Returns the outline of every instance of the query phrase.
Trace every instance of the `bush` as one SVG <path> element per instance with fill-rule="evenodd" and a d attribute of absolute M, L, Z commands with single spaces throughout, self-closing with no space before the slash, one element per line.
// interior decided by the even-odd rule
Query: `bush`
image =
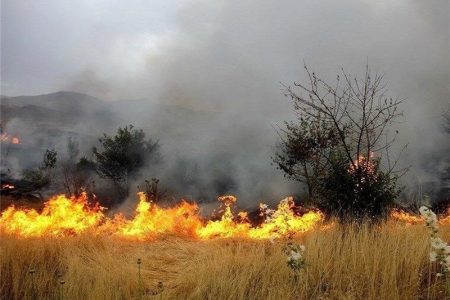
<path fill-rule="evenodd" d="M 144 130 L 137 130 L 131 125 L 121 128 L 119 128 L 115 136 L 109 136 L 105 134 L 99 140 L 103 149 L 99 150 L 94 146 L 93 151 L 96 162 L 96 167 L 98 174 L 102 177 L 110 179 L 118 187 L 120 192 L 126 193 L 128 186 L 128 179 L 137 177 L 139 170 L 147 164 L 154 163 L 160 160 L 159 145 L 157 141 L 155 142 L 150 139 L 146 140 Z"/>
<path fill-rule="evenodd" d="M 341 220 L 346 220 L 352 218 L 359 222 L 368 217 L 373 220 L 377 220 L 385 216 L 394 203 L 401 190 L 396 184 L 397 180 L 397 176 L 392 176 L 380 169 L 380 159 L 369 159 L 365 162 L 366 159 L 360 159 L 362 164 L 357 169 L 353 169 L 343 155 L 333 155 L 331 160 L 330 169 L 319 176 L 318 181 L 318 192 L 320 196 L 317 202 L 322 210 L 328 214 L 337 216 Z"/>
<path fill-rule="evenodd" d="M 24 174 L 24 180 L 28 181 L 28 186 L 24 187 L 24 191 L 29 192 L 39 192 L 50 185 L 52 181 L 52 172 L 56 165 L 57 161 L 57 152 L 53 149 L 47 149 L 44 154 L 42 163 L 38 168 L 25 170 L 23 176 Z"/>

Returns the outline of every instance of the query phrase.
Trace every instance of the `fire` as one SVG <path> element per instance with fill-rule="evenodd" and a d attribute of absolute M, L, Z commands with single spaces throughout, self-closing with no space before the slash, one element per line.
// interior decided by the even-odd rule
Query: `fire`
<path fill-rule="evenodd" d="M 425 221 L 423 217 L 419 215 L 417 215 L 411 214 L 399 209 L 395 209 L 390 213 L 391 218 L 395 220 L 407 224 L 405 225 L 410 225 L 423 224 Z"/>
<path fill-rule="evenodd" d="M 371 151 L 368 158 L 363 155 L 358 155 L 358 156 L 350 166 L 349 169 L 350 172 L 353 173 L 360 168 L 364 170 L 366 174 L 371 176 L 375 174 L 376 170 L 376 165 L 373 159 L 374 159 L 374 152 Z"/>
<path fill-rule="evenodd" d="M 441 225 L 450 225 L 450 206 L 447 210 L 446 216 L 445 214 L 439 221 Z"/>
<path fill-rule="evenodd" d="M 425 222 L 424 218 L 420 215 L 416 214 L 412 214 L 399 209 L 392 210 L 390 215 L 393 220 L 403 223 L 407 225 L 411 225 L 424 224 Z M 442 215 L 438 218 L 439 224 L 444 225 L 450 225 L 450 209 L 449 207 L 446 214 Z"/>
<path fill-rule="evenodd" d="M 39 212 L 34 209 L 23 209 L 12 206 L 3 211 L 0 216 L 0 232 L 25 237 L 39 237 L 54 236 L 59 237 L 77 235 L 87 232 L 143 241 L 156 239 L 163 235 L 174 235 L 203 240 L 219 238 L 271 239 L 289 237 L 306 232 L 315 228 L 326 230 L 333 227 L 335 223 L 323 224 L 324 215 L 319 211 L 311 210 L 303 214 L 299 214 L 292 197 L 288 197 L 280 201 L 276 209 L 270 209 L 266 204 L 260 204 L 260 215 L 265 219 L 261 224 L 255 225 L 250 222 L 247 212 L 243 211 L 235 213 L 233 208 L 236 202 L 236 196 L 223 196 L 218 198 L 221 203 L 220 215 L 213 220 L 207 220 L 199 214 L 199 208 L 197 204 L 184 201 L 173 207 L 163 208 L 148 200 L 144 193 L 138 193 L 139 200 L 133 217 L 129 218 L 120 213 L 114 215 L 110 217 L 105 214 L 105 209 L 97 204 L 90 204 L 87 197 L 84 193 L 79 197 L 67 197 L 63 195 L 58 195 L 45 202 L 43 210 Z M 409 225 L 421 224 L 425 222 L 422 217 L 399 210 L 393 210 L 390 215 L 392 220 Z M 441 217 L 439 221 L 442 225 L 446 224 L 450 225 L 450 209 L 447 215 Z"/>
<path fill-rule="evenodd" d="M 298 232 L 305 232 L 311 229 L 319 222 L 323 220 L 324 216 L 321 212 L 310 211 L 301 216 L 296 215 L 293 210 L 295 204 L 292 197 L 288 197 L 280 201 L 276 210 L 269 212 L 269 215 L 261 226 L 253 229 L 250 233 L 250 237 L 255 238 L 267 238 L 265 237 L 277 238 L 288 235 L 292 235 Z"/>
<path fill-rule="evenodd" d="M 8 190 L 15 189 L 15 186 L 10 184 L 3 184 L 1 187 L 2 190 Z"/>
<path fill-rule="evenodd" d="M 0 221 L 0 230 L 6 233 L 19 235 L 25 237 L 50 236 L 62 236 L 79 234 L 88 230 L 98 225 L 104 219 L 103 208 L 97 205 L 89 206 L 86 194 L 82 194 L 79 198 L 68 198 L 63 195 L 59 195 L 52 198 L 46 203 L 41 213 L 33 209 L 17 209 L 13 206 L 9 207 L 1 214 Z"/>
<path fill-rule="evenodd" d="M 241 217 L 242 222 L 235 222 L 231 207 L 235 203 L 237 199 L 233 196 L 223 196 L 219 197 L 219 201 L 225 206 L 224 212 L 220 220 L 214 221 L 208 221 L 205 226 L 201 227 L 197 232 L 198 236 L 202 239 L 208 239 L 220 237 L 224 238 L 227 237 L 244 237 L 248 236 L 248 233 L 251 228 L 251 224 L 249 223 L 247 219 L 242 219 Z M 242 217 L 243 215 L 241 212 L 240 214 Z"/>
<path fill-rule="evenodd" d="M 23 237 L 64 236 L 76 235 L 86 232 L 91 232 L 95 234 L 106 234 L 123 238 L 142 240 L 152 240 L 163 234 L 185 236 L 205 240 L 216 238 L 227 238 L 236 237 L 258 239 L 279 238 L 310 230 L 323 220 L 323 214 L 316 211 L 310 211 L 301 216 L 294 212 L 294 203 L 291 197 L 281 200 L 276 210 L 270 210 L 263 223 L 258 226 L 251 225 L 246 212 L 234 213 L 231 206 L 236 202 L 235 196 L 225 196 L 218 198 L 224 209 L 222 214 L 218 220 L 206 220 L 199 215 L 199 207 L 195 204 L 184 201 L 174 207 L 162 208 L 148 200 L 144 193 L 138 193 L 139 201 L 133 218 L 128 218 L 119 213 L 111 217 L 106 216 L 103 208 L 96 204 L 90 206 L 86 194 L 82 194 L 79 198 L 73 197 L 69 198 L 63 195 L 55 196 L 45 203 L 44 209 L 40 212 L 33 209 L 19 209 L 12 206 L 6 209 L 0 216 L 0 232 L 17 235 Z"/>
<path fill-rule="evenodd" d="M 138 193 L 139 201 L 134 219 L 128 220 L 121 214 L 116 215 L 112 220 L 108 220 L 101 230 L 105 230 L 117 236 L 142 240 L 152 239 L 161 234 L 171 234 L 194 236 L 196 231 L 202 224 L 198 214 L 198 205 L 183 201 L 175 207 L 164 209 L 148 201 L 144 193 Z"/>
<path fill-rule="evenodd" d="M 11 136 L 6 133 L 1 133 L 0 136 L 0 141 L 3 142 L 9 142 L 13 144 L 20 144 L 20 140 L 19 137 L 15 136 Z"/>

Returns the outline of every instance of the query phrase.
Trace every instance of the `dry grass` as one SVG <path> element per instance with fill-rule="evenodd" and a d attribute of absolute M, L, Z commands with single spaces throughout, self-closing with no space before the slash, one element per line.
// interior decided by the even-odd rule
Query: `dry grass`
<path fill-rule="evenodd" d="M 220 240 L 206 242 L 180 239 L 176 237 L 163 237 L 157 241 L 141 243 L 120 241 L 105 237 L 84 236 L 60 239 L 24 239 L 2 236 L 1 245 L 1 285 L 0 290 L 2 299 L 33 299 L 33 291 L 37 299 L 57 299 L 62 295 L 66 299 L 440 299 L 444 298 L 442 281 L 434 276 L 428 261 L 429 242 L 427 232 L 423 226 L 410 226 L 387 224 L 373 230 L 366 227 L 359 230 L 352 228 L 345 229 L 335 227 L 326 231 L 314 231 L 299 238 L 298 242 L 306 245 L 306 259 L 308 266 L 302 271 L 299 282 L 294 281 L 282 249 L 287 241 L 277 241 L 273 244 L 268 241 Z M 142 258 L 142 296 L 140 298 L 136 260 Z M 444 228 L 441 233 L 448 242 L 450 237 L 450 228 Z M 58 274 L 66 281 L 61 292 Z M 36 271 L 32 276 L 29 272 L 33 267 Z M 162 281 L 162 288 L 157 285 Z"/>

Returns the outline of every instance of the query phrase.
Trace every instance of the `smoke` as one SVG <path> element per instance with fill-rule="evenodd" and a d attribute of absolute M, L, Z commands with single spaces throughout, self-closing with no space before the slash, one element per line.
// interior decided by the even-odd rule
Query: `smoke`
<path fill-rule="evenodd" d="M 269 163 L 277 140 L 275 127 L 293 116 L 291 104 L 283 96 L 281 83 L 288 84 L 306 79 L 302 69 L 304 61 L 322 77 L 333 80 L 341 67 L 353 74 L 362 73 L 367 60 L 374 72 L 384 72 L 390 95 L 404 98 L 404 122 L 399 125 L 400 135 L 399 144 L 409 143 L 402 165 L 414 165 L 406 182 L 416 178 L 420 182 L 436 179 L 439 175 L 437 170 L 445 168 L 449 158 L 450 141 L 442 129 L 441 114 L 449 108 L 450 92 L 450 26 L 448 18 L 450 7 L 439 0 L 423 2 L 418 0 L 380 1 L 353 0 L 287 1 L 184 1 L 173 7 L 158 25 L 145 21 L 147 4 L 136 1 L 128 5 L 134 14 L 121 14 L 122 7 L 112 5 L 106 14 L 105 3 L 93 4 L 89 11 L 99 9 L 102 22 L 94 22 L 95 14 L 85 12 L 87 3 L 81 2 L 82 9 L 65 24 L 71 30 L 76 25 L 84 35 L 70 40 L 71 54 L 77 48 L 86 58 L 75 67 L 64 68 L 65 62 L 51 62 L 65 74 L 45 85 L 83 92 L 103 99 L 115 101 L 113 105 L 120 118 L 115 126 L 130 123 L 142 128 L 151 136 L 160 140 L 165 164 L 156 170 L 150 169 L 143 173 L 162 178 L 162 182 L 174 186 L 195 198 L 230 192 L 249 202 L 281 197 L 298 191 L 297 185 L 288 181 Z M 86 30 L 94 23 L 99 34 L 87 34 Z M 125 20 L 115 27 L 116 20 Z"/>

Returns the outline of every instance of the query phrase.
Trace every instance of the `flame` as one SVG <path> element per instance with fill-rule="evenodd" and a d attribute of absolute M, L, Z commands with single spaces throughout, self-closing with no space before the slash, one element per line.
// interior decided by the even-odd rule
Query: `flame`
<path fill-rule="evenodd" d="M 298 232 L 305 232 L 315 227 L 315 224 L 323 220 L 324 216 L 321 212 L 314 211 L 310 211 L 301 216 L 296 215 L 293 209 L 295 205 L 292 197 L 288 197 L 280 201 L 276 210 L 270 213 L 263 224 L 259 227 L 253 229 L 250 233 L 250 237 L 255 238 L 264 238 L 266 237 L 277 238 L 288 235 L 292 235 Z"/>
<path fill-rule="evenodd" d="M 264 217 L 264 221 L 260 225 L 255 225 L 250 222 L 247 212 L 234 213 L 233 208 L 237 199 L 233 196 L 223 196 L 218 198 L 221 204 L 220 216 L 213 220 L 205 220 L 199 213 L 199 208 L 197 204 L 184 201 L 173 207 L 163 208 L 148 200 L 144 193 L 138 193 L 139 200 L 133 218 L 128 218 L 120 213 L 108 217 L 105 213 L 105 209 L 96 203 L 89 203 L 87 195 L 83 193 L 78 197 L 72 196 L 58 195 L 51 198 L 46 202 L 41 213 L 34 209 L 24 209 L 11 206 L 0 214 L 0 233 L 16 235 L 20 237 L 41 237 L 52 236 L 61 237 L 81 234 L 87 232 L 143 241 L 156 239 L 163 235 L 175 235 L 204 240 L 220 238 L 270 239 L 288 237 L 306 232 L 315 228 L 326 230 L 333 227 L 335 223 L 323 224 L 324 215 L 319 211 L 312 210 L 300 215 L 292 197 L 288 197 L 280 201 L 276 209 L 270 209 L 266 204 L 260 204 L 260 216 Z M 390 215 L 392 220 L 409 225 L 422 224 L 425 220 L 420 216 L 400 210 L 393 210 Z M 450 225 L 450 207 L 448 213 L 438 219 L 441 225 Z"/>
<path fill-rule="evenodd" d="M 232 196 L 223 196 L 218 199 L 225 207 L 223 214 L 220 220 L 214 221 L 208 221 L 205 226 L 201 227 L 197 232 L 199 238 L 203 239 L 234 237 L 246 237 L 248 233 L 251 228 L 251 224 L 245 219 L 241 218 L 242 222 L 235 222 L 231 207 L 237 201 L 236 197 Z M 242 212 L 240 216 L 243 216 Z"/>
<path fill-rule="evenodd" d="M 180 235 L 184 235 L 193 236 L 202 223 L 198 215 L 198 205 L 183 201 L 175 207 L 164 209 L 148 201 L 144 193 L 138 193 L 139 201 L 136 211 L 136 215 L 132 220 L 128 220 L 121 214 L 116 215 L 112 220 L 110 220 L 103 226 L 102 231 L 106 230 L 115 235 L 122 237 L 129 237 L 141 240 L 153 239 L 158 235 L 172 233 Z"/>
<path fill-rule="evenodd" d="M 10 184 L 3 184 L 1 187 L 2 190 L 6 190 L 15 189 L 15 186 Z"/>
<path fill-rule="evenodd" d="M 367 158 L 363 155 L 358 155 L 358 156 L 349 167 L 349 172 L 353 173 L 357 171 L 359 169 L 363 169 L 365 173 L 369 176 L 371 176 L 375 175 L 376 171 L 376 165 L 373 159 L 374 159 L 374 152 L 370 151 L 369 156 L 369 158 Z"/>
<path fill-rule="evenodd" d="M 11 136 L 6 133 L 1 133 L 0 136 L 0 141 L 3 142 L 9 142 L 13 144 L 20 144 L 20 140 L 19 137 L 15 136 Z"/>
<path fill-rule="evenodd" d="M 423 224 L 425 221 L 423 217 L 419 215 L 417 215 L 411 214 L 399 209 L 396 209 L 390 212 L 392 213 L 390 214 L 391 218 L 395 220 L 407 224 L 405 225 L 410 225 Z"/>
<path fill-rule="evenodd" d="M 391 211 L 390 215 L 393 220 L 403 223 L 407 225 L 411 225 L 424 224 L 425 220 L 421 215 L 408 213 L 400 209 L 395 209 Z M 446 214 L 442 215 L 438 218 L 439 223 L 442 225 L 450 225 L 450 208 L 448 208 Z"/>
<path fill-rule="evenodd" d="M 441 225 L 450 225 L 450 206 L 447 210 L 446 216 L 445 214 L 439 221 Z"/>
<path fill-rule="evenodd" d="M 63 195 L 57 195 L 46 202 L 41 213 L 33 209 L 17 209 L 13 206 L 9 207 L 1 214 L 0 221 L 0 230 L 10 234 L 16 234 L 25 237 L 31 237 L 51 235 L 52 236 L 61 236 L 79 234 L 98 225 L 104 217 L 102 212 L 103 208 L 98 205 L 89 206 L 86 194 L 82 194 L 79 198 L 74 197 L 68 198 Z"/>
<path fill-rule="evenodd" d="M 236 196 L 225 196 L 218 198 L 224 209 L 222 214 L 218 220 L 206 220 L 199 215 L 199 207 L 195 204 L 184 201 L 174 207 L 162 208 L 148 200 L 144 193 L 138 193 L 139 200 L 134 217 L 129 219 L 119 213 L 110 218 L 104 214 L 104 209 L 97 204 L 89 205 L 87 197 L 84 193 L 79 198 L 62 195 L 57 195 L 45 203 L 44 209 L 40 213 L 33 209 L 20 209 L 13 206 L 6 209 L 0 216 L 0 232 L 26 237 L 63 236 L 76 235 L 86 232 L 92 232 L 96 234 L 106 234 L 123 238 L 142 240 L 152 240 L 163 234 L 168 234 L 184 236 L 205 240 L 216 238 L 226 238 L 237 237 L 257 239 L 279 238 L 310 230 L 323 219 L 323 214 L 317 211 L 310 211 L 300 216 L 294 212 L 295 205 L 291 197 L 281 200 L 276 210 L 272 210 L 263 223 L 258 226 L 252 225 L 248 218 L 247 212 L 233 213 L 232 205 L 236 203 Z"/>

